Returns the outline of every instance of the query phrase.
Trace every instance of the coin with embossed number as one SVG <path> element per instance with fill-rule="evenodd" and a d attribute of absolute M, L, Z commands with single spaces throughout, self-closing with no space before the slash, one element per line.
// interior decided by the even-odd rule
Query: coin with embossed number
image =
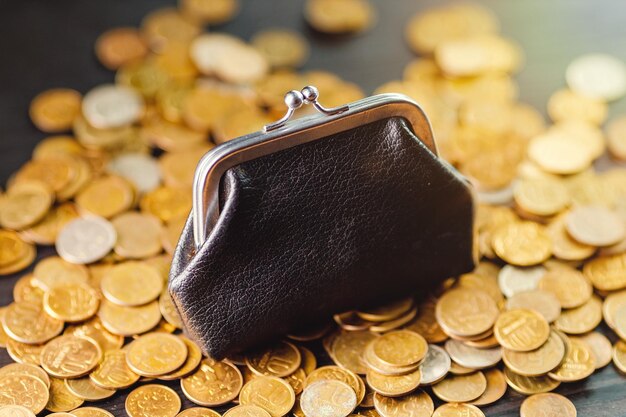
<path fill-rule="evenodd" d="M 262 408 L 268 412 L 272 417 L 281 417 L 288 413 L 292 408 L 296 401 L 293 389 L 286 381 L 276 377 L 262 376 L 258 376 L 247 382 L 242 388 L 240 392 L 239 399 L 240 404 L 245 405 L 254 405 Z"/>
<path fill-rule="evenodd" d="M 284 377 L 289 375 L 297 370 L 301 362 L 301 356 L 299 350 L 292 344 L 288 342 L 282 341 L 263 350 L 258 351 L 251 354 L 246 357 L 246 363 L 252 372 L 258 375 Z"/>
<path fill-rule="evenodd" d="M 545 343 L 549 336 L 550 332 L 549 324 L 543 316 L 533 310 L 519 309 L 515 309 L 501 313 L 496 322 L 494 328 L 494 335 L 502 347 L 516 351 L 528 351 L 536 349 Z"/>
<path fill-rule="evenodd" d="M 419 386 L 421 379 L 421 373 L 419 369 L 410 373 L 402 375 L 384 375 L 369 369 L 366 376 L 368 386 L 376 392 L 382 395 L 390 397 L 396 397 L 408 394 L 414 390 Z"/>
<path fill-rule="evenodd" d="M 564 359 L 560 366 L 548 374 L 553 379 L 564 382 L 569 382 L 582 380 L 592 374 L 595 369 L 595 360 L 590 348 L 582 341 L 574 339 L 570 339 L 568 349 Z"/>
<path fill-rule="evenodd" d="M 121 389 L 129 387 L 139 380 L 139 375 L 136 374 L 128 367 L 126 359 L 126 351 L 122 350 L 110 350 L 104 354 L 104 358 L 94 370 L 89 375 L 90 379 L 97 385 L 103 388 L 112 389 Z"/>
<path fill-rule="evenodd" d="M 86 338 L 82 338 L 71 335 L 63 335 L 54 339 L 47 344 L 42 351 L 41 355 L 42 367 L 51 375 L 60 378 L 76 378 L 87 374 L 97 366 L 102 356 L 102 351 L 95 341 Z"/>
<path fill-rule="evenodd" d="M 175 417 L 181 409 L 181 401 L 177 393 L 170 388 L 162 385 L 151 384 L 139 387 L 128 394 L 125 403 L 125 407 L 127 414 L 131 417 Z"/>
<path fill-rule="evenodd" d="M 404 416 L 421 417 L 430 417 L 434 410 L 434 403 L 428 394 L 421 389 L 411 394 L 398 398 L 385 397 L 379 394 L 374 394 L 374 404 L 375 410 L 379 413 L 381 417 L 400 417 Z"/>

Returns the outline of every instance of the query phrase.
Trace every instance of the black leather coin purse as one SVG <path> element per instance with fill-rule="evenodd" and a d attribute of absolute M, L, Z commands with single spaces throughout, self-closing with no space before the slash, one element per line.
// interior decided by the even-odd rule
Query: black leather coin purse
<path fill-rule="evenodd" d="M 293 91 L 286 94 L 287 115 L 263 130 L 217 146 L 203 157 L 196 172 L 193 194 L 193 210 L 183 230 L 171 268 L 169 289 L 189 335 L 210 356 L 217 359 L 275 339 L 293 330 L 328 320 L 334 313 L 369 307 L 412 294 L 425 294 L 444 279 L 473 269 L 473 194 L 465 179 L 438 157 L 429 122 L 420 107 L 405 96 L 394 94 L 377 95 L 338 108 L 328 109 L 319 104 L 317 89 L 306 86 L 301 92 Z M 296 108 L 308 104 L 319 110 L 314 115 L 289 121 Z"/>

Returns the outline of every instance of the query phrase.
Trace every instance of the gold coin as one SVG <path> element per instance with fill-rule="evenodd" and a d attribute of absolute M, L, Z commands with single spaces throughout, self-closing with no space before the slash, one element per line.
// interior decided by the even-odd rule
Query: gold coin
<path fill-rule="evenodd" d="M 302 346 L 297 346 L 301 354 L 301 366 L 307 375 L 311 374 L 315 370 L 317 366 L 317 360 L 313 352 L 307 348 Z"/>
<path fill-rule="evenodd" d="M 159 379 L 164 380 L 168 380 L 179 379 L 187 376 L 198 368 L 202 359 L 202 353 L 198 345 L 193 342 L 187 338 L 181 335 L 177 336 L 184 342 L 187 347 L 188 352 L 186 361 L 180 368 L 173 372 L 169 374 L 159 376 Z"/>
<path fill-rule="evenodd" d="M 425 339 L 420 335 L 414 332 L 406 330 L 400 330 L 387 333 L 371 341 L 371 345 L 372 353 L 381 361 L 388 365 L 393 366 L 402 367 L 414 365 L 421 363 L 426 355 L 428 349 L 428 345 Z"/>
<path fill-rule="evenodd" d="M 533 290 L 516 293 L 507 300 L 506 305 L 507 310 L 518 309 L 527 309 L 535 311 L 542 315 L 549 323 L 558 319 L 561 313 L 561 306 L 558 298 L 552 293 L 552 292 L 536 289 L 538 290 Z"/>
<path fill-rule="evenodd" d="M 367 372 L 367 367 L 363 360 L 363 356 L 367 345 L 378 336 L 370 332 L 357 331 L 353 332 L 342 332 L 338 334 L 333 343 L 331 348 L 333 353 L 332 357 L 334 362 L 338 365 L 355 373 L 363 375 Z"/>
<path fill-rule="evenodd" d="M 397 376 L 381 374 L 372 370 L 368 370 L 367 375 L 367 383 L 370 388 L 379 394 L 390 397 L 397 397 L 408 394 L 417 388 L 421 381 L 421 372 L 420 369 L 408 374 Z"/>
<path fill-rule="evenodd" d="M 619 254 L 610 256 L 598 257 L 585 264 L 583 268 L 583 273 L 591 282 L 594 288 L 601 291 L 614 291 L 626 288 L 626 254 Z"/>
<path fill-rule="evenodd" d="M 579 381 L 591 375 L 595 369 L 595 360 L 590 348 L 583 342 L 579 340 L 570 339 L 568 349 L 565 358 L 559 367 L 548 374 L 552 379 L 564 382 Z"/>
<path fill-rule="evenodd" d="M 98 292 L 86 284 L 79 283 L 57 285 L 44 295 L 44 309 L 50 316 L 66 322 L 79 322 L 84 321 L 94 316 L 98 310 L 100 299 Z"/>
<path fill-rule="evenodd" d="M 149 333 L 138 338 L 129 345 L 127 351 L 127 362 L 130 368 L 136 373 L 142 376 L 151 377 L 167 374 L 179 369 L 186 361 L 188 352 L 186 344 L 177 336 L 164 333 Z"/>
<path fill-rule="evenodd" d="M 522 394 L 528 395 L 547 392 L 554 390 L 562 383 L 547 376 L 548 375 L 533 377 L 523 376 L 515 373 L 505 366 L 504 373 L 507 384 L 516 391 Z"/>
<path fill-rule="evenodd" d="M 323 366 L 315 370 L 308 375 L 305 381 L 304 387 L 308 385 L 321 380 L 333 379 L 348 384 L 355 392 L 360 403 L 365 395 L 365 387 L 362 379 L 352 372 L 348 370 L 330 365 L 332 366 Z"/>
<path fill-rule="evenodd" d="M 158 325 L 161 318 L 158 302 L 156 301 L 137 307 L 127 307 L 115 305 L 107 300 L 103 300 L 99 310 L 98 315 L 105 329 L 116 335 L 127 336 L 144 333 L 150 330 Z"/>
<path fill-rule="evenodd" d="M 174 219 L 187 216 L 192 206 L 191 199 L 191 194 L 185 189 L 181 188 L 167 187 L 163 186 L 145 194 L 140 201 L 141 210 L 154 215 L 166 223 Z"/>
<path fill-rule="evenodd" d="M 459 340 L 449 339 L 445 344 L 445 348 L 450 357 L 458 364 L 465 367 L 475 369 L 483 369 L 494 366 L 501 360 L 502 355 L 500 346 L 496 346 L 492 348 L 479 348 L 471 346 Z"/>
<path fill-rule="evenodd" d="M 305 17 L 307 21 L 312 27 L 321 32 L 328 33 L 344 33 L 364 31 L 374 24 L 377 17 L 374 9 L 370 3 L 366 0 L 343 0 L 339 1 L 329 0 L 310 0 L 306 2 L 305 11 Z"/>
<path fill-rule="evenodd" d="M 203 143 L 201 145 L 164 154 L 160 157 L 158 162 L 163 178 L 164 184 L 174 187 L 191 187 L 193 183 L 195 168 L 200 160 L 212 147 L 207 144 Z"/>
<path fill-rule="evenodd" d="M 7 342 L 8 344 L 9 337 L 6 333 L 2 325 L 3 320 L 7 307 L 0 307 L 0 347 L 5 348 L 7 347 Z"/>
<path fill-rule="evenodd" d="M 83 400 L 73 395 L 66 387 L 62 379 L 55 378 L 51 378 L 51 382 L 49 398 L 48 402 L 45 407 L 48 411 L 55 412 L 66 412 L 81 406 L 84 402 Z"/>
<path fill-rule="evenodd" d="M 105 176 L 97 179 L 88 184 L 85 188 L 80 191 L 75 200 L 77 206 L 80 211 L 109 219 L 120 213 L 129 209 L 133 203 L 135 196 L 134 190 L 129 182 L 121 177 L 113 176 Z"/>
<path fill-rule="evenodd" d="M 134 212 L 126 212 L 115 217 L 111 222 L 117 233 L 117 240 L 114 249 L 115 253 L 127 259 L 141 259 L 156 255 L 162 251 L 161 241 L 162 227 L 159 219 L 151 215 Z"/>
<path fill-rule="evenodd" d="M 0 391 L 2 394 L 0 397 L 0 408 L 9 405 L 20 405 L 37 414 L 43 410 L 49 399 L 48 388 L 44 382 L 34 376 L 28 375 L 7 375 L 0 378 Z"/>
<path fill-rule="evenodd" d="M 606 128 L 606 132 L 607 146 L 612 156 L 621 160 L 626 160 L 626 117 L 620 116 L 610 121 Z"/>
<path fill-rule="evenodd" d="M 358 316 L 365 320 L 373 322 L 382 322 L 392 320 L 403 315 L 413 307 L 414 301 L 412 297 L 401 299 L 394 302 L 366 310 L 357 311 Z"/>
<path fill-rule="evenodd" d="M 615 365 L 622 373 L 626 373 L 626 342 L 619 340 L 615 345 L 613 349 L 613 361 Z"/>
<path fill-rule="evenodd" d="M 224 413 L 222 417 L 272 417 L 267 411 L 260 407 L 253 405 L 238 405 L 232 408 L 231 408 Z"/>
<path fill-rule="evenodd" d="M 564 359 L 566 352 L 566 347 L 562 339 L 553 330 L 547 340 L 540 348 L 530 351 L 522 352 L 518 352 L 507 349 L 503 349 L 503 360 L 506 365 L 517 374 L 525 376 L 539 376 L 544 375 L 558 367 Z"/>
<path fill-rule="evenodd" d="M 33 285 L 32 280 L 33 276 L 32 274 L 28 274 L 21 277 L 15 284 L 13 288 L 13 297 L 16 302 L 27 302 L 35 304 L 43 304 L 44 292 L 40 289 Z"/>
<path fill-rule="evenodd" d="M 176 392 L 168 387 L 160 385 L 151 384 L 142 386 L 130 392 L 126 398 L 125 405 L 126 413 L 131 417 L 175 417 L 181 409 L 181 402 L 180 398 Z"/>
<path fill-rule="evenodd" d="M 81 96 L 77 91 L 70 89 L 62 89 L 58 88 L 45 91 L 36 96 L 30 104 L 29 113 L 32 122 L 41 130 L 49 133 L 66 131 L 70 129 L 74 120 L 80 114 Z"/>
<path fill-rule="evenodd" d="M 494 334 L 501 346 L 507 349 L 520 352 L 530 351 L 538 348 L 546 342 L 550 334 L 550 328 L 548 323 L 545 318 L 538 313 L 532 310 L 520 309 L 515 309 L 501 313 L 494 326 Z"/>
<path fill-rule="evenodd" d="M 251 380 L 244 385 L 240 391 L 239 400 L 240 404 L 245 405 L 255 405 L 260 407 L 267 411 L 273 417 L 281 417 L 288 413 L 292 408 L 295 403 L 295 394 L 291 386 L 285 381 L 276 377 L 264 376 L 260 376 Z"/>
<path fill-rule="evenodd" d="M 380 322 L 372 325 L 368 328 L 371 332 L 382 333 L 386 333 L 400 328 L 411 322 L 415 318 L 417 314 L 418 306 L 413 306 L 408 312 L 401 316 L 395 319 L 384 322 Z"/>
<path fill-rule="evenodd" d="M 498 315 L 498 307 L 488 293 L 480 290 L 472 289 L 458 288 L 446 292 L 437 302 L 435 314 L 438 322 L 446 332 L 462 337 L 470 337 L 479 335 L 491 329 L 495 322 Z"/>
<path fill-rule="evenodd" d="M 25 302 L 11 303 L 5 311 L 2 323 L 4 330 L 9 337 L 23 343 L 34 344 L 44 343 L 60 334 L 63 329 L 63 322 L 51 317 L 44 312 L 41 305 Z"/>
<path fill-rule="evenodd" d="M 207 408 L 199 407 L 189 408 L 184 410 L 179 413 L 176 417 L 222 417 L 219 413 L 213 410 Z"/>
<path fill-rule="evenodd" d="M 111 413 L 105 410 L 99 408 L 93 407 L 83 407 L 72 410 L 71 414 L 76 417 L 115 417 Z"/>
<path fill-rule="evenodd" d="M 62 335 L 48 342 L 41 353 L 41 358 L 42 366 L 49 375 L 61 378 L 77 378 L 86 375 L 97 366 L 102 357 L 102 351 L 95 341 L 70 335 Z"/>
<path fill-rule="evenodd" d="M 10 229 L 21 230 L 33 225 L 43 219 L 48 212 L 54 200 L 54 195 L 51 189 L 45 183 L 36 181 L 23 181 L 10 187 L 5 195 L 0 206 L 0 226 Z"/>
<path fill-rule="evenodd" d="M 552 415 L 564 417 L 576 417 L 577 413 L 575 406 L 571 401 L 562 395 L 551 393 L 544 393 L 542 394 L 536 394 L 529 397 L 524 400 L 521 405 L 520 412 L 520 417 L 533 417 L 543 415 Z"/>
<path fill-rule="evenodd" d="M 0 417 L 35 417 L 35 414 L 29 409 L 20 405 L 5 405 L 0 407 Z"/>
<path fill-rule="evenodd" d="M 568 233 L 577 241 L 586 244 L 594 246 L 608 246 L 618 243 L 626 237 L 626 225 L 620 216 L 613 211 L 605 207 L 599 206 L 580 206 L 573 209 L 566 217 L 566 225 Z"/>
<path fill-rule="evenodd" d="M 75 174 L 75 165 L 71 163 L 70 157 L 65 155 L 56 155 L 30 161 L 23 165 L 15 175 L 15 183 L 26 181 L 40 181 L 45 183 L 54 191 L 58 193 L 68 185 Z"/>
<path fill-rule="evenodd" d="M 357 398 L 355 392 L 347 384 L 334 380 L 322 380 L 307 386 L 300 397 L 300 406 L 306 417 L 316 417 L 321 413 L 326 416 L 347 417 L 356 408 L 357 402 Z"/>
<path fill-rule="evenodd" d="M 532 266 L 543 262 L 551 256 L 552 252 L 552 247 L 551 240 L 544 227 L 536 223 L 530 222 L 516 222 L 498 228 L 493 232 L 491 241 L 493 249 L 498 256 L 510 264 L 518 266 Z"/>
<path fill-rule="evenodd" d="M 30 364 L 15 363 L 11 363 L 0 368 L 0 377 L 20 375 L 27 375 L 35 377 L 41 380 L 48 388 L 50 385 L 50 379 L 47 373 L 42 369 L 38 366 Z"/>
<path fill-rule="evenodd" d="M 41 245 L 53 245 L 62 229 L 71 221 L 78 217 L 78 213 L 75 207 L 72 203 L 64 203 L 60 205 L 52 208 L 44 217 L 40 222 L 22 231 L 22 236 L 29 241 Z"/>
<path fill-rule="evenodd" d="M 565 226 L 565 217 L 561 215 L 549 223 L 546 229 L 552 240 L 553 248 L 553 253 L 556 258 L 568 261 L 577 261 L 586 259 L 590 257 L 595 253 L 596 249 L 594 246 L 584 244 L 576 241 L 569 234 Z"/>
<path fill-rule="evenodd" d="M 449 337 L 441 328 L 435 316 L 436 304 L 437 300 L 433 298 L 429 298 L 418 306 L 418 316 L 404 328 L 415 332 L 421 335 L 430 343 L 440 343 L 445 341 Z"/>
<path fill-rule="evenodd" d="M 484 413 L 477 407 L 470 404 L 450 403 L 448 404 L 444 404 L 437 408 L 433 414 L 433 417 L 484 417 Z"/>
<path fill-rule="evenodd" d="M 115 70 L 126 64 L 133 62 L 142 58 L 147 54 L 148 50 L 147 45 L 137 29 L 128 27 L 121 27 L 108 30 L 100 35 L 96 41 L 95 48 L 95 52 L 98 59 L 108 69 Z"/>
<path fill-rule="evenodd" d="M 163 289 L 163 281 L 157 270 L 152 266 L 145 263 L 134 261 L 129 261 L 117 265 L 110 269 L 103 277 L 101 283 L 101 288 L 104 296 L 113 303 L 123 306 L 132 307 L 145 305 L 158 298 Z"/>
<path fill-rule="evenodd" d="M 99 318 L 96 317 L 84 323 L 67 326 L 63 334 L 71 334 L 78 337 L 85 337 L 95 341 L 100 347 L 104 353 L 121 348 L 124 342 L 124 338 L 122 336 L 113 334 L 104 328 Z"/>
<path fill-rule="evenodd" d="M 282 377 L 290 375 L 300 367 L 301 361 L 300 351 L 292 344 L 288 342 L 282 341 L 266 349 L 255 352 L 246 357 L 246 364 L 250 370 L 258 375 L 273 376 Z"/>
<path fill-rule="evenodd" d="M 559 300 L 562 308 L 573 308 L 578 307 L 589 301 L 592 295 L 593 289 L 589 282 L 582 273 L 572 268 L 561 268 L 550 270 L 539 280 L 538 287 L 543 290 L 552 292 Z"/>
<path fill-rule="evenodd" d="M 297 371 L 287 377 L 284 378 L 292 387 L 296 396 L 300 395 L 304 388 L 305 381 L 307 376 L 305 372 L 301 367 Z"/>
<path fill-rule="evenodd" d="M 182 13 L 194 21 L 199 21 L 206 24 L 216 25 L 230 20 L 238 13 L 240 6 L 238 0 L 182 0 L 178 3 Z"/>
<path fill-rule="evenodd" d="M 487 387 L 484 393 L 479 397 L 471 402 L 472 405 L 481 406 L 494 403 L 504 396 L 508 387 L 503 373 L 498 369 L 492 369 L 484 373 L 487 381 Z"/>
<path fill-rule="evenodd" d="M 444 379 L 432 387 L 434 394 L 443 401 L 452 402 L 468 402 L 476 399 L 484 393 L 487 387 L 487 382 L 485 376 L 481 371 L 466 375 L 449 376 Z"/>
<path fill-rule="evenodd" d="M 92 382 L 92 380 L 88 377 L 82 377 L 84 378 L 72 379 L 66 379 L 65 382 L 66 388 L 74 395 L 82 400 L 91 401 L 99 401 L 110 397 L 115 394 L 116 390 L 102 388 Z"/>
<path fill-rule="evenodd" d="M 550 216 L 558 213 L 565 209 L 570 201 L 569 193 L 565 185 L 561 181 L 546 179 L 524 179 L 514 187 L 514 195 L 515 203 L 525 211 L 532 214 L 540 216 Z"/>
<path fill-rule="evenodd" d="M 241 373 L 237 367 L 227 362 L 204 359 L 196 372 L 186 377 L 181 380 L 181 388 L 186 397 L 196 404 L 211 407 L 217 407 L 228 403 L 234 400 L 238 396 L 243 385 L 243 378 Z"/>
<path fill-rule="evenodd" d="M 400 417 L 408 415 L 415 417 L 430 417 L 434 410 L 434 403 L 428 394 L 422 390 L 418 390 L 413 393 L 399 398 L 386 397 L 379 394 L 374 394 L 374 404 L 375 410 L 379 413 L 381 417 Z M 362 410 L 358 413 L 364 415 Z"/>
<path fill-rule="evenodd" d="M 593 330 L 602 322 L 602 302 L 598 297 L 594 295 L 584 304 L 575 308 L 564 310 L 557 320 L 554 322 L 554 326 L 558 329 L 568 334 L 582 334 Z"/>
<path fill-rule="evenodd" d="M 12 231 L 4 230 L 0 230 L 0 268 L 3 268 L 19 261 L 27 252 L 27 244 L 22 240 L 18 234 Z"/>
<path fill-rule="evenodd" d="M 580 94 L 567 89 L 561 89 L 554 93 L 549 99 L 547 105 L 548 114 L 553 121 L 557 122 L 571 119 L 579 121 L 584 121 L 599 126 L 606 120 L 608 113 L 608 108 L 607 103 L 601 100 Z"/>
<path fill-rule="evenodd" d="M 18 342 L 10 338 L 7 343 L 7 354 L 15 361 L 22 364 L 41 365 L 41 352 L 46 345 L 34 345 Z"/>
<path fill-rule="evenodd" d="M 175 305 L 174 304 L 172 299 L 167 288 L 165 288 L 161 294 L 159 298 L 159 307 L 164 319 L 170 324 L 175 327 L 179 329 L 183 329 L 183 323 L 181 318 Z"/>
<path fill-rule="evenodd" d="M 42 259 L 38 262 L 33 272 L 33 276 L 32 283 L 39 288 L 45 291 L 49 291 L 59 284 L 69 284 L 74 283 L 85 284 L 89 284 L 89 273 L 87 268 L 82 265 L 78 265 L 72 264 L 64 260 L 57 256 L 53 256 Z"/>
<path fill-rule="evenodd" d="M 309 54 L 309 46 L 305 38 L 298 33 L 293 31 L 281 29 L 268 29 L 254 35 L 250 43 L 264 55 L 271 66 L 275 68 L 294 67 L 299 67 L 305 62 Z"/>
<path fill-rule="evenodd" d="M 611 362 L 612 352 L 612 346 L 610 341 L 602 334 L 598 332 L 591 332 L 584 335 L 576 337 L 583 342 L 590 348 L 595 360 L 595 368 L 599 369 L 607 365 Z"/>
<path fill-rule="evenodd" d="M 479 289 L 488 292 L 497 304 L 500 305 L 504 302 L 504 297 L 499 287 L 497 274 L 490 276 L 486 276 L 475 273 L 467 273 L 460 276 L 456 284 L 460 287 Z"/>
<path fill-rule="evenodd" d="M 565 133 L 555 132 L 544 133 L 532 139 L 528 148 L 528 155 L 531 161 L 535 163 L 543 170 L 551 174 L 568 175 L 579 173 L 590 167 L 593 161 L 594 155 L 588 144 L 574 141 Z"/>
<path fill-rule="evenodd" d="M 139 380 L 140 376 L 134 373 L 128 366 L 126 359 L 127 352 L 123 350 L 112 350 L 105 352 L 103 359 L 93 371 L 88 375 L 93 383 L 102 388 L 114 390 L 115 389 L 123 389 L 129 387 Z"/>

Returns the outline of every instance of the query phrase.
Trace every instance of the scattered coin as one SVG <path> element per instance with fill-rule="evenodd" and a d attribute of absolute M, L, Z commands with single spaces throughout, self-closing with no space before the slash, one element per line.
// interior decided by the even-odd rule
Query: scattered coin
<path fill-rule="evenodd" d="M 82 102 L 82 110 L 83 114 L 89 123 L 94 127 L 102 129 L 123 127 L 132 123 L 139 119 L 143 111 L 143 99 L 132 89 L 117 85 L 103 85 L 93 89 L 86 94 Z"/>
<path fill-rule="evenodd" d="M 595 246 L 606 246 L 614 244 L 624 239 L 626 235 L 626 227 L 623 220 L 616 214 L 612 211 L 604 207 L 596 206 L 575 207 L 569 214 L 566 219 L 566 227 L 571 236 L 578 241 L 587 244 Z"/>
<path fill-rule="evenodd" d="M 295 394 L 291 386 L 285 381 L 277 377 L 263 376 L 259 376 L 246 383 L 242 388 L 239 397 L 240 404 L 245 405 L 255 405 L 265 410 L 273 417 L 279 417 L 288 413 L 292 408 L 295 403 Z"/>
<path fill-rule="evenodd" d="M 502 356 L 501 348 L 499 346 L 494 348 L 485 349 L 481 349 L 469 346 L 460 341 L 452 339 L 449 339 L 445 344 L 445 348 L 451 359 L 455 361 L 458 364 L 465 367 L 478 370 L 494 366 L 501 360 Z"/>
<path fill-rule="evenodd" d="M 591 349 L 582 341 L 574 339 L 570 339 L 567 351 L 564 359 L 560 366 L 548 374 L 553 379 L 564 382 L 568 382 L 581 380 L 592 374 L 595 369 L 595 360 Z"/>
<path fill-rule="evenodd" d="M 101 283 L 102 294 L 110 301 L 118 305 L 130 307 L 143 306 L 158 298 L 163 289 L 163 281 L 157 269 L 148 264 L 134 261 L 128 261 L 114 266 L 103 277 Z"/>
<path fill-rule="evenodd" d="M 305 11 L 305 17 L 310 25 L 318 31 L 326 33 L 346 33 L 363 31 L 372 26 L 376 19 L 376 13 L 371 4 L 366 0 L 343 0 L 339 1 L 325 0 L 310 0 L 306 2 Z"/>
<path fill-rule="evenodd" d="M 429 346 L 427 354 L 420 367 L 422 375 L 421 384 L 424 385 L 430 385 L 438 382 L 446 376 L 452 364 L 449 356 L 447 352 L 439 346 L 430 344 Z"/>
<path fill-rule="evenodd" d="M 46 313 L 55 318 L 67 322 L 82 322 L 94 316 L 98 310 L 100 299 L 98 292 L 87 284 L 78 283 L 72 284 L 63 284 L 55 286 L 49 291 L 44 294 L 43 302 Z"/>
<path fill-rule="evenodd" d="M 546 393 L 542 394 L 535 394 L 525 399 L 521 406 L 520 413 L 521 417 L 532 417 L 538 415 L 549 413 L 560 416 L 567 417 L 575 417 L 577 414 L 576 409 L 573 403 L 565 397 L 561 395 L 552 393 Z"/>
<path fill-rule="evenodd" d="M 253 405 L 238 405 L 231 408 L 222 415 L 228 417 L 269 417 L 271 416 L 267 411 L 260 407 Z"/>
<path fill-rule="evenodd" d="M 443 380 L 432 387 L 434 394 L 443 401 L 460 403 L 473 401 L 482 395 L 485 391 L 487 387 L 487 381 L 484 374 L 480 371 L 465 375 L 458 375 L 448 376 Z"/>
<path fill-rule="evenodd" d="M 77 91 L 70 89 L 51 89 L 43 92 L 36 96 L 30 104 L 29 115 L 34 124 L 41 130 L 49 133 L 66 131 L 70 129 L 75 117 L 80 113 L 81 95 Z"/>
<path fill-rule="evenodd" d="M 3 395 L 0 398 L 0 407 L 11 405 L 20 405 L 26 408 L 36 415 L 43 410 L 49 398 L 48 389 L 44 382 L 34 376 L 26 375 L 7 375 L 0 379 L 0 391 Z"/>
<path fill-rule="evenodd" d="M 256 352 L 246 357 L 246 364 L 252 372 L 258 375 L 273 376 L 282 377 L 290 375 L 298 369 L 301 363 L 301 357 L 300 352 L 292 343 L 282 341 L 272 346 L 267 349 Z"/>
<path fill-rule="evenodd" d="M 482 334 L 492 328 L 498 314 L 498 308 L 492 298 L 485 292 L 480 290 L 460 289 L 454 289 L 445 293 L 439 300 L 436 307 L 436 314 L 437 320 L 444 330 L 460 337 L 471 337 Z"/>
<path fill-rule="evenodd" d="M 566 72 L 566 79 L 569 86 L 574 90 L 585 95 L 609 101 L 615 100 L 626 94 L 626 65 L 620 60 L 608 54 L 588 54 L 577 58 L 568 65 Z"/>
<path fill-rule="evenodd" d="M 176 370 L 184 364 L 187 358 L 187 345 L 177 336 L 164 333 L 153 332 L 142 336 L 138 338 L 129 345 L 126 352 L 126 361 L 131 370 L 141 376 L 152 377 L 167 374 Z"/>
<path fill-rule="evenodd" d="M 558 298 L 551 292 L 538 289 L 515 293 L 506 302 L 506 306 L 507 310 L 518 309 L 527 309 L 536 311 L 540 314 L 550 323 L 558 319 L 561 313 L 561 306 Z"/>
<path fill-rule="evenodd" d="M 130 392 L 126 398 L 125 405 L 126 413 L 131 417 L 175 417 L 181 409 L 181 400 L 174 390 L 165 386 L 153 384 L 149 384 L 140 387 Z"/>
<path fill-rule="evenodd" d="M 102 218 L 94 217 L 87 217 L 74 220 L 68 223 L 60 232 L 56 243 L 56 250 L 63 259 L 69 262 L 77 264 L 85 264 L 94 262 L 101 259 L 109 253 L 113 247 L 117 238 L 115 230 L 109 222 Z"/>
<path fill-rule="evenodd" d="M 198 370 L 191 375 L 186 377 L 181 380 L 181 387 L 185 395 L 192 401 L 197 404 L 210 407 L 215 407 L 229 403 L 237 397 L 243 385 L 243 379 L 241 373 L 237 367 L 227 362 L 219 362 L 208 359 L 202 361 Z"/>
<path fill-rule="evenodd" d="M 610 341 L 602 334 L 598 332 L 591 332 L 581 336 L 578 336 L 582 342 L 583 342 L 590 348 L 595 360 L 595 366 L 597 370 L 607 365 L 611 362 L 612 354 L 612 347 Z"/>
<path fill-rule="evenodd" d="M 561 338 L 555 331 L 551 331 L 549 338 L 542 346 L 535 350 L 523 352 L 518 352 L 507 349 L 503 349 L 503 358 L 505 365 L 518 375 L 534 377 L 544 375 L 558 367 L 563 360 L 566 354 L 566 346 L 564 342 Z"/>
<path fill-rule="evenodd" d="M 356 407 L 357 403 L 356 393 L 347 384 L 334 380 L 322 380 L 309 385 L 304 390 L 300 399 L 300 405 L 305 416 L 310 417 L 348 417 Z"/>
<path fill-rule="evenodd" d="M 41 358 L 42 366 L 46 372 L 52 376 L 59 378 L 77 378 L 86 375 L 97 366 L 102 357 L 102 351 L 95 341 L 70 335 L 62 335 L 50 341 L 44 348 L 41 353 Z"/>
<path fill-rule="evenodd" d="M 469 404 L 455 403 L 449 403 L 441 406 L 436 409 L 432 417 L 462 416 L 475 417 L 483 417 L 484 413 L 477 407 L 473 405 Z"/>
<path fill-rule="evenodd" d="M 264 55 L 271 66 L 275 68 L 296 68 L 302 65 L 308 57 L 309 53 L 309 47 L 307 41 L 299 33 L 283 29 L 268 29 L 254 35 L 251 41 L 252 45 L 260 51 Z"/>

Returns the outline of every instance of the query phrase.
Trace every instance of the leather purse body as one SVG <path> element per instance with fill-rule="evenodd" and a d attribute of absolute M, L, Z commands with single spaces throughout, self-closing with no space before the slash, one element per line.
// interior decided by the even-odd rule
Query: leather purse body
<path fill-rule="evenodd" d="M 293 330 L 329 319 L 333 314 L 383 303 L 412 294 L 425 294 L 444 279 L 471 270 L 474 265 L 473 236 L 473 196 L 465 179 L 436 155 L 428 123 L 419 107 L 406 98 L 395 96 L 377 100 L 383 103 L 355 126 L 344 129 L 340 123 L 333 129 L 317 125 L 316 138 L 299 144 L 297 140 L 282 149 L 247 160 L 240 157 L 220 175 L 216 199 L 220 212 L 200 240 L 194 230 L 194 212 L 186 223 L 172 265 L 169 288 L 189 336 L 201 345 L 204 353 L 216 359 L 268 342 Z M 288 137 L 311 134 L 305 127 L 290 126 Z M 342 114 L 317 116 L 341 121 Z M 399 100 L 403 111 L 392 110 Z"/>

